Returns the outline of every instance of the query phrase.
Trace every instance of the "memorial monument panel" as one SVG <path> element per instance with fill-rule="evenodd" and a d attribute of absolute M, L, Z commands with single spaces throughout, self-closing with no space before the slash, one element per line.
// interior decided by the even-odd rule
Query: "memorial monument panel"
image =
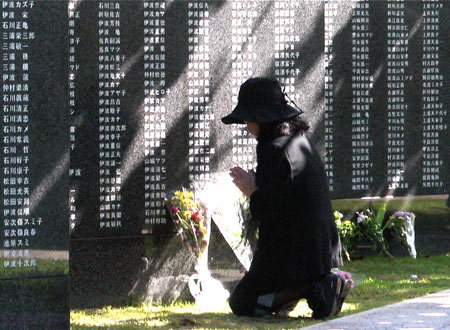
<path fill-rule="evenodd" d="M 69 161 L 69 138 L 67 130 L 67 85 L 68 81 L 67 62 L 68 35 L 60 32 L 65 30 L 67 21 L 67 4 L 59 1 L 2 1 L 0 5 L 1 11 L 1 43 L 2 47 L 1 68 L 2 86 L 1 115 L 1 139 L 0 210 L 1 214 L 0 229 L 0 285 L 2 292 L 0 303 L 0 322 L 5 329 L 40 327 L 67 328 L 69 324 L 68 287 L 69 261 L 68 201 L 67 196 L 69 185 L 67 173 Z"/>
<path fill-rule="evenodd" d="M 445 75 L 439 73 L 445 65 L 448 40 L 442 38 L 440 16 L 444 17 L 449 10 L 448 5 L 443 1 L 366 1 L 351 2 L 329 1 L 326 5 L 326 40 L 325 109 L 326 165 L 333 198 L 347 198 L 442 194 L 446 192 L 448 165 L 443 159 L 448 159 L 448 111 L 443 104 L 448 95 L 445 91 Z M 346 23 L 336 24 L 335 20 L 345 15 L 349 17 Z"/>
<path fill-rule="evenodd" d="M 1 232 L 1 251 L 0 278 L 35 276 L 42 274 L 61 275 L 68 274 L 68 232 L 67 228 L 68 210 L 68 181 L 67 172 L 69 159 L 66 104 L 67 98 L 67 37 L 58 30 L 67 22 L 66 6 L 57 2 L 3 1 L 2 6 L 2 135 L 1 207 L 2 219 L 0 224 Z M 45 271 L 45 265 L 40 265 L 48 256 L 48 260 L 60 260 L 61 267 L 55 267 L 56 273 Z M 52 13 L 57 18 L 54 22 L 46 18 L 48 13 Z"/>
<path fill-rule="evenodd" d="M 118 301 L 132 290 L 139 296 L 139 288 L 171 276 L 168 269 L 189 272 L 189 265 L 180 264 L 183 253 L 173 247 L 181 246 L 163 205 L 173 190 L 205 183 L 214 173 L 226 171 L 235 164 L 249 170 L 256 167 L 255 140 L 242 125 L 225 126 L 219 120 L 236 105 L 240 85 L 251 76 L 271 76 L 278 79 L 292 100 L 305 111 L 304 117 L 312 123 L 311 137 L 323 155 L 332 198 L 370 198 L 393 196 L 445 194 L 449 184 L 449 132 L 450 62 L 448 31 L 450 4 L 443 0 L 279 1 L 168 1 L 164 0 L 140 1 L 11 1 L 2 1 L 2 102 L 1 247 L 0 279 L 67 275 L 69 234 L 66 227 L 69 220 L 73 296 L 78 305 L 95 305 L 111 299 Z M 212 241 L 210 254 L 225 273 L 240 268 L 236 257 L 224 255 L 221 245 Z M 103 290 L 118 279 L 123 279 L 115 292 L 100 294 L 95 288 Z M 89 301 L 88 291 L 102 299 Z"/>
<path fill-rule="evenodd" d="M 449 43 L 436 32 L 443 27 L 438 18 L 449 9 L 443 1 L 208 1 L 82 1 L 73 6 L 70 22 L 76 42 L 71 51 L 77 73 L 74 77 L 74 105 L 71 111 L 71 236 L 74 270 L 85 258 L 76 257 L 88 239 L 93 253 L 105 250 L 105 241 L 96 238 L 125 242 L 130 236 L 130 252 L 152 264 L 164 262 L 157 252 L 172 244 L 174 228 L 165 213 L 164 200 L 173 190 L 206 182 L 214 172 L 227 171 L 233 164 L 255 169 L 255 139 L 240 125 L 224 126 L 219 120 L 236 105 L 240 84 L 249 77 L 265 75 L 276 77 L 312 125 L 311 137 L 323 154 L 333 198 L 350 198 L 437 194 L 444 193 L 447 152 L 442 146 L 448 144 L 448 116 L 444 104 L 445 76 L 438 74 L 445 56 L 441 44 Z M 106 258 L 103 266 L 91 271 L 97 274 L 112 267 L 119 254 L 127 253 L 118 248 Z M 159 247 L 145 248 L 151 240 L 159 243 Z M 137 259 L 131 263 L 141 268 Z"/>

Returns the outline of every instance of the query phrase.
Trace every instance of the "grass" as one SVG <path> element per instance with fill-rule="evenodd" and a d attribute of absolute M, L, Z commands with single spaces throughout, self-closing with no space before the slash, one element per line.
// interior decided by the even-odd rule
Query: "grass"
<path fill-rule="evenodd" d="M 88 329 L 154 329 L 158 330 L 177 329 L 250 329 L 298 329 L 318 322 L 310 318 L 311 313 L 306 303 L 303 299 L 289 316 L 277 316 L 270 319 L 262 319 L 234 316 L 228 307 L 213 312 L 201 313 L 192 303 L 180 302 L 170 305 L 139 304 L 132 306 L 117 308 L 108 307 L 97 309 L 73 310 L 71 314 L 71 329 L 75 330 Z M 339 317 L 386 305 L 450 288 L 450 275 L 447 268 L 450 263 L 450 253 L 444 255 L 428 257 L 420 257 L 416 259 L 406 258 L 399 258 L 392 260 L 382 257 L 369 257 L 349 263 L 343 268 L 353 274 L 356 286 L 350 293 L 345 302 Z M 182 325 L 185 319 L 192 320 L 196 324 Z M 419 278 L 413 281 L 409 279 L 411 274 L 416 274 Z"/>
<path fill-rule="evenodd" d="M 369 201 L 360 199 L 349 199 L 333 200 L 332 203 L 334 209 L 345 212 L 352 213 L 358 210 L 367 208 L 371 202 L 375 208 L 379 208 L 383 203 L 387 203 L 386 207 L 389 210 L 396 211 L 400 210 L 412 212 L 419 214 L 424 214 L 435 217 L 438 216 L 448 216 L 450 213 L 449 209 L 445 205 L 447 196 L 429 196 L 425 197 L 417 196 L 400 198 L 388 199 L 381 198 L 379 199 Z"/>
<path fill-rule="evenodd" d="M 10 259 L 0 258 L 0 273 L 3 278 L 16 278 L 37 276 L 46 277 L 44 276 L 63 275 L 69 275 L 69 260 L 54 260 L 39 258 L 36 261 L 36 266 L 30 267 L 10 267 L 4 268 L 4 261 L 6 260 L 10 261 Z M 17 263 L 19 259 L 25 260 L 24 258 L 13 258 Z"/>

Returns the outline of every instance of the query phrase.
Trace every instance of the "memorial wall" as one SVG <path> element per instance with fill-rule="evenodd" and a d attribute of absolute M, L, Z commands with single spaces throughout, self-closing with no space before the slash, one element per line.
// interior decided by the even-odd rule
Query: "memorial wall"
<path fill-rule="evenodd" d="M 2 1 L 0 5 L 1 11 L 1 86 L 2 90 L 1 105 L 1 142 L 0 207 L 1 216 L 0 229 L 0 322 L 2 329 L 65 328 L 69 323 L 69 260 L 68 201 L 69 178 L 68 174 L 69 156 L 68 115 L 67 111 L 68 89 L 67 49 L 68 39 L 67 33 L 60 33 L 67 29 L 67 6 L 64 2 Z"/>
<path fill-rule="evenodd" d="M 240 84 L 252 76 L 275 76 L 293 101 L 303 110 L 312 127 L 310 135 L 323 156 L 333 199 L 447 194 L 450 182 L 449 158 L 450 56 L 450 3 L 444 0 L 328 1 L 182 1 L 178 0 L 138 1 L 49 1 L 1 0 L 2 30 L 2 145 L 0 249 L 0 285 L 12 288 L 0 298 L 1 308 L 15 297 L 17 302 L 0 321 L 19 322 L 19 315 L 32 318 L 35 312 L 47 313 L 46 322 L 52 322 L 50 315 L 67 312 L 69 295 L 73 308 L 123 302 L 129 297 L 157 300 L 181 296 L 185 283 L 178 275 L 187 274 L 192 269 L 164 209 L 164 200 L 172 190 L 204 183 L 236 164 L 247 169 L 256 168 L 255 141 L 242 125 L 224 126 L 219 119 L 230 112 L 236 103 Z M 211 241 L 211 265 L 227 282 L 240 277 L 239 263 L 218 232 Z M 27 313 L 27 293 L 35 305 L 40 291 L 48 292 L 48 302 Z M 68 289 L 70 263 L 70 296 Z M 63 316 L 59 323 L 69 322 Z"/>

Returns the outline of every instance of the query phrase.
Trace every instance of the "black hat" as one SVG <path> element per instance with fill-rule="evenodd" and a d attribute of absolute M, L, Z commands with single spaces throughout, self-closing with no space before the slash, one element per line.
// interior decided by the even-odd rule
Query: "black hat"
<path fill-rule="evenodd" d="M 286 99 L 286 94 L 282 91 L 279 83 L 276 79 L 270 78 L 250 78 L 241 85 L 238 97 L 238 104 L 231 113 L 221 119 L 224 124 L 231 124 L 235 123 L 242 124 L 246 121 L 247 122 L 264 123 L 269 122 L 284 121 L 303 113 L 301 109 L 290 106 Z"/>

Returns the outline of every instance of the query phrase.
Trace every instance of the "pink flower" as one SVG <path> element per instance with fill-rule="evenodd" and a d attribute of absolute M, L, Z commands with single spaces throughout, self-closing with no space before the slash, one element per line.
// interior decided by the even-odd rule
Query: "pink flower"
<path fill-rule="evenodd" d="M 336 274 L 341 276 L 350 281 L 351 287 L 352 288 L 354 287 L 354 283 L 353 281 L 350 273 L 344 271 L 338 270 L 336 273 Z"/>
<path fill-rule="evenodd" d="M 171 209 L 173 213 L 178 213 L 179 211 L 175 206 L 171 206 Z"/>

